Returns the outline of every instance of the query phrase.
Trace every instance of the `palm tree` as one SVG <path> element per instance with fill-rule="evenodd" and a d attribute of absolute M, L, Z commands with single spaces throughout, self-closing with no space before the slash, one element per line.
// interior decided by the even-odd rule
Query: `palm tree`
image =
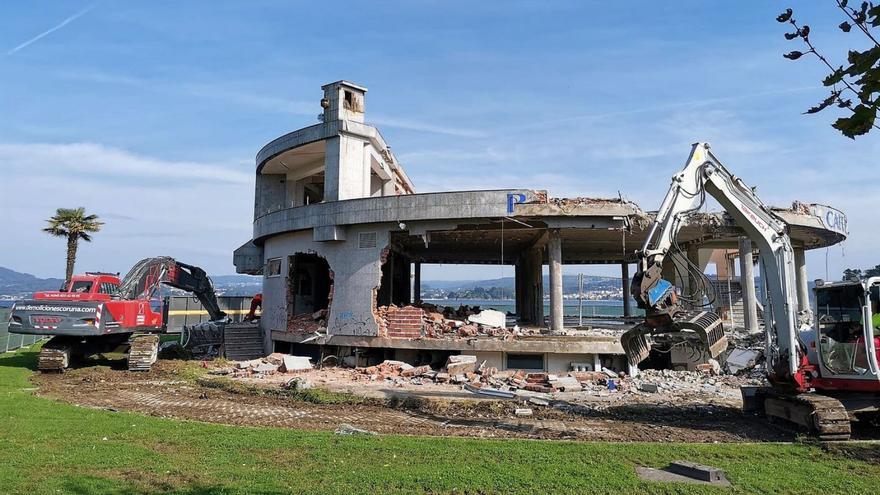
<path fill-rule="evenodd" d="M 97 215 L 91 214 L 87 215 L 83 207 L 73 209 L 59 208 L 54 216 L 47 220 L 48 224 L 42 231 L 54 236 L 67 238 L 67 257 L 65 287 L 67 286 L 73 274 L 79 240 L 81 239 L 87 242 L 91 241 L 91 234 L 99 231 L 104 223 L 99 221 Z"/>

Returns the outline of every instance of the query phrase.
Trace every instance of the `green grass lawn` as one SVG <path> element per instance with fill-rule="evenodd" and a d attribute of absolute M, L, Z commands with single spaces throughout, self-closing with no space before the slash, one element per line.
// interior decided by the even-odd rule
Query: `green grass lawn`
<path fill-rule="evenodd" d="M 697 461 L 725 469 L 737 493 L 875 493 L 880 485 L 880 448 L 848 446 L 848 455 L 859 454 L 873 463 L 829 453 L 817 446 L 768 444 L 697 445 L 693 444 L 629 444 L 457 439 L 395 436 L 353 437 L 328 433 L 265 428 L 245 428 L 160 419 L 134 414 L 84 409 L 35 397 L 28 379 L 36 359 L 33 350 L 0 356 L 0 492 L 32 494 L 47 493 L 304 493 L 377 494 L 392 493 L 579 493 L 714 493 L 726 491 L 702 486 L 646 483 L 637 479 L 632 468 L 637 465 L 661 467 L 676 458 Z"/>

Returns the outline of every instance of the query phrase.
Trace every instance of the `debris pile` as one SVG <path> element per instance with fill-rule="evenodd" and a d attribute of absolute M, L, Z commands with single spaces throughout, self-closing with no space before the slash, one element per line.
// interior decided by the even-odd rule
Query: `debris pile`
<path fill-rule="evenodd" d="M 375 366 L 355 368 L 353 380 L 383 381 L 398 387 L 436 383 L 458 385 L 474 394 L 488 397 L 529 400 L 536 405 L 547 405 L 551 399 L 575 400 L 592 396 L 665 394 L 670 397 L 684 397 L 696 394 L 723 396 L 737 396 L 739 387 L 764 385 L 764 378 L 758 374 L 740 375 L 723 374 L 717 362 L 700 365 L 698 371 L 644 370 L 634 377 L 605 368 L 600 371 L 574 371 L 566 373 L 530 372 L 523 370 L 500 371 L 496 368 L 488 366 L 486 361 L 479 362 L 475 355 L 451 355 L 441 369 L 433 369 L 430 365 L 414 366 L 401 361 L 387 360 Z"/>
<path fill-rule="evenodd" d="M 304 313 L 291 316 L 288 320 L 288 332 L 304 334 L 309 334 L 317 332 L 325 332 L 327 325 L 327 310 L 324 309 L 313 313 Z"/>
<path fill-rule="evenodd" d="M 688 395 L 698 393 L 719 394 L 727 390 L 738 393 L 738 389 L 742 386 L 758 386 L 766 384 L 763 377 L 757 378 L 722 374 L 715 368 L 708 369 L 704 367 L 699 371 L 643 370 L 637 377 L 627 378 L 624 382 L 626 387 L 640 392 L 655 393 L 663 393 Z"/>
<path fill-rule="evenodd" d="M 424 379 L 437 383 L 466 384 L 480 384 L 497 383 L 493 378 L 498 372 L 497 368 L 488 366 L 485 360 L 478 365 L 476 356 L 470 355 L 453 355 L 448 358 L 446 365 L 439 370 L 435 370 L 429 365 L 413 366 L 402 361 L 386 360 L 378 365 L 356 368 L 355 380 L 365 377 L 370 381 L 389 381 L 400 387 L 407 382 L 418 385 L 422 384 Z"/>
<path fill-rule="evenodd" d="M 302 356 L 293 356 L 288 354 L 278 353 L 273 353 L 265 357 L 252 360 L 235 362 L 229 367 L 225 367 L 212 370 L 208 373 L 215 375 L 226 375 L 236 378 L 248 377 L 257 378 L 261 378 L 278 373 L 291 373 L 309 371 L 313 369 L 310 357 Z"/>
<path fill-rule="evenodd" d="M 524 333 L 518 326 L 507 327 L 507 314 L 489 309 L 482 310 L 479 306 L 462 305 L 458 308 L 444 307 L 428 303 L 417 305 L 398 306 L 394 305 L 377 307 L 376 314 L 381 333 L 393 338 L 421 338 L 442 339 L 484 337 L 511 339 Z"/>

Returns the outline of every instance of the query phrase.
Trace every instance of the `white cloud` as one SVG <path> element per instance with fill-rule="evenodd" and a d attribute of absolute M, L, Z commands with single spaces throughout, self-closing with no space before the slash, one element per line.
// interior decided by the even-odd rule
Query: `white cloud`
<path fill-rule="evenodd" d="M 182 161 L 167 161 L 139 155 L 116 148 L 92 143 L 53 144 L 47 143 L 0 143 L 0 162 L 5 172 L 24 173 L 31 175 L 73 176 L 86 174 L 104 179 L 115 177 L 138 177 L 146 179 L 162 179 L 166 181 L 187 179 L 240 184 L 253 183 L 254 174 L 224 166 Z"/>
<path fill-rule="evenodd" d="M 250 238 L 252 229 L 254 174 L 217 165 L 159 159 L 97 144 L 83 143 L 64 144 L 0 144 L 0 167 L 4 178 L 0 185 L 0 211 L 4 212 L 5 229 L 16 234 L 0 237 L 0 265 L 45 276 L 56 276 L 63 271 L 64 248 L 61 242 L 42 233 L 40 229 L 56 208 L 84 206 L 87 210 L 98 214 L 107 223 L 91 242 L 81 245 L 77 270 L 125 271 L 136 261 L 148 256 L 169 255 L 203 267 L 213 274 L 233 274 L 232 251 Z"/>

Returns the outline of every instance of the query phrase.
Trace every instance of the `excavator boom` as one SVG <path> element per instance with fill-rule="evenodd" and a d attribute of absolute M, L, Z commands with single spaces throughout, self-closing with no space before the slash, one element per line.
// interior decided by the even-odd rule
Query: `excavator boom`
<path fill-rule="evenodd" d="M 119 297 L 124 300 L 150 299 L 162 284 L 190 292 L 197 297 L 208 312 L 211 320 L 216 321 L 225 319 L 227 315 L 219 307 L 212 283 L 204 270 L 195 266 L 180 262 L 170 257 L 155 257 L 144 259 L 135 264 L 122 281 L 118 293 Z"/>
<path fill-rule="evenodd" d="M 708 196 L 714 197 L 760 249 L 761 261 L 769 275 L 767 282 L 773 305 L 765 310 L 768 356 L 772 370 L 771 378 L 781 381 L 793 381 L 801 355 L 797 340 L 797 324 L 793 252 L 784 221 L 774 213 L 755 195 L 754 191 L 727 170 L 713 154 L 707 143 L 695 143 L 685 167 L 672 178 L 672 183 L 656 216 L 643 247 L 638 253 L 638 267 L 632 281 L 631 291 L 639 307 L 646 311 L 646 320 L 622 336 L 622 344 L 631 364 L 637 364 L 648 356 L 651 346 L 649 339 L 652 335 L 684 335 L 699 343 L 711 357 L 716 357 L 728 347 L 719 316 L 706 308 L 702 301 L 691 300 L 689 308 L 680 301 L 674 286 L 662 277 L 663 266 L 674 249 L 678 249 L 677 235 L 689 216 L 703 206 Z M 690 267 L 701 274 L 699 267 Z"/>

